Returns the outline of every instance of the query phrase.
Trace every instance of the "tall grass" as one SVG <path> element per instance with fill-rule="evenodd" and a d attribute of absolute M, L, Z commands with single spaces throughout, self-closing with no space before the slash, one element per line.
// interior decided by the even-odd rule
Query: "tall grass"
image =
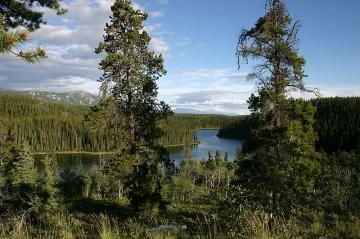
<path fill-rule="evenodd" d="M 270 218 L 269 214 L 263 213 L 255 213 L 245 219 L 245 228 L 244 233 L 246 238 L 253 239 L 282 239 L 295 238 L 294 235 L 296 235 L 299 231 L 296 224 L 295 224 L 290 220 L 285 220 L 281 218 Z"/>
<path fill-rule="evenodd" d="M 72 239 L 85 238 L 108 239 L 125 239 L 129 238 L 142 239 L 150 238 L 159 239 L 171 239 L 192 238 L 184 232 L 180 230 L 158 230 L 135 220 L 129 220 L 125 222 L 118 222 L 117 220 L 106 215 L 92 216 L 90 219 L 90 224 L 85 221 L 78 220 L 70 214 L 59 214 L 50 216 L 47 223 L 39 222 L 32 222 L 32 224 L 28 218 L 24 219 L 20 217 L 14 216 L 5 220 L 0 221 L 0 239 Z"/>
<path fill-rule="evenodd" d="M 163 230 L 157 227 L 136 219 L 130 219 L 126 221 L 120 221 L 106 215 L 94 215 L 89 218 L 78 219 L 70 214 L 59 214 L 48 216 L 46 222 L 42 220 L 35 223 L 28 218 L 20 216 L 15 216 L 9 217 L 5 220 L 0 221 L 0 239 L 85 239 L 129 239 L 186 239 L 190 238 L 201 239 L 218 239 L 237 238 L 260 239 L 277 239 L 300 238 L 360 238 L 360 221 L 357 217 L 345 222 L 338 218 L 333 221 L 330 227 L 325 225 L 323 219 L 319 218 L 310 223 L 305 226 L 298 221 L 292 219 L 286 220 L 281 218 L 271 219 L 268 214 L 257 212 L 246 217 L 243 223 L 239 226 L 241 230 L 237 230 L 238 234 L 231 234 L 221 228 L 220 224 L 215 216 L 205 214 L 193 221 L 195 226 L 187 229 L 174 227 L 174 228 L 169 227 Z"/>

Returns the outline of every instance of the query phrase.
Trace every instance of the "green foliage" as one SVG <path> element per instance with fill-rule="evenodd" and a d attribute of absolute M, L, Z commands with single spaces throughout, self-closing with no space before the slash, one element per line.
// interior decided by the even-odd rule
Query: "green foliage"
<path fill-rule="evenodd" d="M 220 128 L 217 136 L 221 138 L 226 138 L 235 139 L 246 140 L 250 136 L 250 132 L 252 128 L 255 128 L 254 124 L 253 126 L 254 120 L 251 120 L 252 118 L 248 116 L 244 116 L 246 117 L 242 117 L 235 121 L 225 125 L 224 127 Z"/>
<path fill-rule="evenodd" d="M 187 158 L 182 161 L 179 168 L 174 176 L 168 181 L 164 182 L 164 190 L 163 194 L 167 200 L 185 202 L 194 202 L 202 198 L 206 193 L 205 187 L 203 187 L 203 172 L 204 168 L 200 161 L 194 160 Z"/>
<path fill-rule="evenodd" d="M 157 101 L 157 81 L 165 72 L 162 57 L 149 50 L 150 37 L 142 27 L 148 15 L 132 8 L 130 1 L 117 0 L 112 8 L 113 15 L 105 30 L 106 34 L 97 51 L 106 53 L 99 66 L 105 73 L 101 79 L 104 98 L 99 105 L 91 108 L 52 104 L 13 95 L 0 96 L 0 238 L 7 238 L 202 238 L 360 238 L 360 150 L 329 155 L 315 152 L 315 144 L 329 152 L 340 149 L 353 150 L 358 144 L 358 99 L 322 99 L 309 102 L 287 98 L 287 91 L 292 88 L 306 90 L 303 81 L 305 60 L 296 53 L 298 22 L 293 25 L 282 0 L 267 0 L 267 14 L 260 18 L 252 29 L 243 32 L 239 39 L 237 56 L 244 59 L 253 58 L 259 63 L 249 77 L 258 81 L 258 94 L 254 94 L 248 99 L 252 115 L 235 122 L 233 117 L 177 115 L 167 118 L 171 112 L 165 103 Z M 235 162 L 230 162 L 226 153 L 223 159 L 219 150 L 208 156 L 208 161 L 197 161 L 190 158 L 191 144 L 198 142 L 192 131 L 197 128 L 223 126 L 230 123 L 229 127 L 221 131 L 218 135 L 236 138 L 246 134 L 247 141 L 245 149 L 237 151 Z M 55 158 L 49 155 L 39 162 L 39 167 L 35 168 L 34 160 L 30 155 L 30 148 L 21 144 L 27 140 L 34 151 L 63 150 L 113 151 L 114 155 L 86 174 L 78 174 L 67 169 L 58 178 Z M 30 28 L 37 28 L 42 15 L 31 11 L 31 5 L 37 3 L 63 13 L 58 1 L 24 1 L 8 0 L 0 4 L 0 13 L 4 12 L 8 3 L 12 10 L 20 9 L 18 18 L 7 18 L 7 24 L 24 25 Z M 184 159 L 176 169 L 169 160 L 165 144 L 184 144 Z M 10 32 L 4 24 L 0 42 L 25 41 L 21 33 Z M 12 51 L 17 45 L 0 45 L 0 52 L 18 54 Z M 34 55 L 21 53 L 30 63 Z M 72 214 L 60 214 L 59 209 L 70 210 Z M 313 124 L 320 136 L 317 142 Z M 190 229 L 180 226 L 185 221 Z M 133 213 L 141 211 L 142 218 Z M 169 210 L 161 210 L 166 204 Z M 23 13 L 27 18 L 20 18 Z"/>
<path fill-rule="evenodd" d="M 342 152 L 328 156 L 324 155 L 323 157 L 322 172 L 321 177 L 318 178 L 316 186 L 317 202 L 317 209 L 321 208 L 327 216 L 332 217 L 335 215 L 339 215 L 349 221 L 353 217 L 360 217 L 360 202 L 359 198 L 360 192 L 360 180 L 359 176 L 360 168 L 359 160 L 360 153 L 358 149 L 357 151 L 347 152 Z"/>
<path fill-rule="evenodd" d="M 83 175 L 80 175 L 74 172 L 69 169 L 65 169 L 64 171 L 60 173 L 60 180 L 57 185 L 58 188 L 61 196 L 64 201 L 74 200 L 83 197 L 84 193 L 85 184 L 85 180 Z"/>
<path fill-rule="evenodd" d="M 349 151 L 356 149 L 360 144 L 360 120 L 358 111 L 360 102 L 360 97 L 336 97 L 334 98 L 322 98 L 314 99 L 309 101 L 316 109 L 314 116 L 314 129 L 317 135 L 315 145 L 318 150 L 323 150 L 328 153 L 330 153 L 344 150 Z M 251 129 L 255 129 L 257 126 L 257 118 L 251 117 L 247 117 L 244 119 L 240 119 L 220 129 L 219 133 L 219 137 L 230 138 L 234 138 L 248 140 L 250 136 Z"/>
<path fill-rule="evenodd" d="M 11 131 L 14 136 L 16 145 L 20 145 L 22 141 L 30 144 L 32 151 L 40 152 L 51 151 L 107 151 L 111 150 L 111 139 L 106 137 L 107 133 L 101 130 L 94 132 L 84 126 L 83 119 L 83 115 L 89 111 L 87 107 L 79 106 L 64 105 L 52 103 L 47 103 L 24 96 L 9 94 L 0 94 L 0 122 L 6 129 Z"/>
<path fill-rule="evenodd" d="M 30 63 L 35 63 L 46 58 L 46 52 L 41 46 L 34 49 L 26 50 L 16 50 L 28 41 L 27 36 L 27 31 L 23 30 L 18 30 L 15 28 L 22 26 L 31 31 L 39 28 L 41 23 L 46 24 L 42 17 L 43 17 L 43 12 L 37 11 L 33 8 L 36 6 L 40 6 L 54 10 L 59 15 L 64 14 L 67 10 L 63 8 L 62 9 L 60 4 L 61 0 L 27 0 L 23 1 L 13 0 L 6 0 L 0 2 L 0 54 L 10 54 L 20 58 Z"/>
<path fill-rule="evenodd" d="M 162 202 L 160 181 L 162 176 L 161 166 L 167 165 L 169 161 L 167 153 L 156 141 L 163 135 L 158 124 L 159 120 L 165 119 L 172 113 L 169 106 L 162 102 L 157 100 L 158 88 L 156 82 L 160 77 L 166 73 L 163 63 L 163 58 L 150 51 L 149 46 L 151 38 L 145 30 L 143 23 L 147 18 L 147 14 L 133 8 L 130 1 L 117 0 L 111 8 L 112 12 L 110 23 L 106 25 L 104 40 L 96 50 L 97 53 L 105 52 L 105 57 L 100 63 L 100 69 L 103 71 L 101 91 L 106 103 L 99 104 L 106 110 L 92 109 L 100 112 L 100 119 L 105 119 L 106 126 L 111 129 L 111 135 L 115 142 L 114 147 L 118 153 L 110 160 L 107 172 L 107 176 L 114 178 L 118 185 L 119 191 L 123 184 L 124 178 L 129 190 L 128 195 L 132 207 L 137 211 L 159 207 Z M 128 175 L 119 175 L 118 165 L 130 165 L 124 168 L 130 168 Z M 101 116 L 102 112 L 106 116 Z M 123 193 L 118 193 L 119 197 Z"/>
<path fill-rule="evenodd" d="M 235 183 L 244 189 L 247 194 L 250 206 L 256 209 L 260 207 L 272 217 L 280 215 L 291 216 L 296 211 L 309 207 L 312 200 L 319 163 L 317 161 L 314 145 L 315 141 L 315 134 L 313 130 L 313 116 L 315 111 L 311 104 L 298 100 L 288 99 L 286 93 L 291 88 L 305 90 L 303 80 L 305 76 L 303 69 L 305 59 L 298 55 L 296 46 L 298 29 L 298 22 L 293 23 L 282 0 L 270 0 L 264 17 L 260 17 L 252 29 L 243 31 L 239 39 L 237 53 L 238 57 L 246 60 L 250 57 L 260 62 L 249 77 L 256 80 L 258 84 L 258 95 L 252 95 L 249 100 L 249 108 L 252 112 L 251 116 L 255 126 L 251 131 L 244 150 L 247 154 L 242 160 L 238 160 L 237 179 Z"/>
<path fill-rule="evenodd" d="M 26 28 L 31 31 L 39 28 L 40 24 L 44 24 L 46 23 L 43 18 L 43 12 L 39 11 L 40 10 L 35 10 L 35 6 L 39 6 L 47 8 L 55 11 L 59 15 L 63 14 L 68 10 L 62 8 L 60 4 L 62 0 L 25 0 L 21 1 L 17 0 L 5 0 L 0 2 L 0 13 L 4 18 L 4 23 L 11 28 L 15 28 L 21 26 Z"/>
<path fill-rule="evenodd" d="M 58 191 L 56 187 L 55 187 L 58 180 L 57 173 L 57 164 L 56 159 L 54 155 L 46 155 L 41 161 L 41 172 L 38 178 L 37 183 L 37 194 L 39 198 L 39 212 L 42 213 L 51 212 L 58 209 Z"/>
<path fill-rule="evenodd" d="M 0 16 L 0 54 L 11 54 L 16 56 L 30 63 L 34 63 L 46 58 L 46 54 L 44 49 L 40 47 L 24 51 L 20 50 L 20 51 L 15 50 L 22 45 L 27 42 L 27 32 L 20 30 L 12 31 L 8 31 L 1 14 Z"/>
<path fill-rule="evenodd" d="M 1 147 L 3 155 L 5 155 L 3 165 L 1 165 L 0 192 L 1 197 L 0 204 L 0 212 L 11 213 L 18 215 L 22 213 L 30 213 L 33 215 L 43 215 L 58 208 L 57 197 L 58 199 L 57 190 L 55 184 L 57 180 L 56 173 L 56 166 L 54 157 L 50 156 L 46 156 L 39 164 L 39 169 L 35 168 L 35 162 L 29 153 L 29 149 L 27 145 L 23 145 L 19 148 L 16 147 L 9 141 Z"/>
<path fill-rule="evenodd" d="M 132 164 L 134 159 L 130 156 L 113 155 L 112 158 L 105 163 L 103 168 L 99 169 L 101 174 L 97 176 L 103 179 L 102 184 L 100 187 L 102 192 L 106 199 L 115 200 L 123 200 L 128 190 L 125 192 L 126 186 L 125 188 L 126 179 L 130 177 L 133 169 Z"/>
<path fill-rule="evenodd" d="M 359 111 L 360 107 L 360 97 L 336 97 L 334 98 L 324 98 L 312 100 L 312 103 L 316 106 L 315 123 L 315 128 L 318 134 L 318 138 L 316 145 L 318 149 L 322 149 L 329 153 L 344 150 L 348 151 L 356 149 L 360 144 L 360 115 Z"/>
<path fill-rule="evenodd" d="M 262 91 L 267 93 L 262 95 L 267 97 L 262 100 L 262 110 L 264 110 L 270 102 L 274 104 L 272 108 L 273 113 L 272 120 L 277 124 L 281 123 L 282 117 L 282 103 L 284 99 L 287 88 L 296 88 L 301 90 L 305 90 L 304 85 L 302 80 L 305 76 L 303 68 L 305 63 L 305 59 L 297 54 L 297 49 L 296 44 L 298 40 L 297 36 L 299 28 L 299 21 L 292 24 L 292 20 L 287 11 L 285 4 L 280 0 L 267 0 L 268 6 L 266 14 L 258 19 L 254 27 L 249 30 L 244 30 L 239 38 L 237 49 L 237 54 L 239 62 L 242 58 L 247 62 L 248 58 L 252 58 L 260 63 L 255 66 L 253 73 L 249 74 L 249 79 L 253 79 L 258 82 L 260 95 Z"/>
<path fill-rule="evenodd" d="M 250 139 L 246 144 L 245 151 L 250 152 L 244 159 L 238 162 L 238 182 L 249 194 L 255 207 L 262 206 L 264 210 L 272 214 L 290 215 L 296 211 L 311 206 L 315 184 L 315 180 L 319 172 L 319 164 L 314 147 L 315 141 L 315 134 L 312 127 L 313 121 L 314 107 L 309 103 L 297 100 L 286 100 L 287 105 L 283 106 L 288 117 L 282 121 L 280 126 L 264 126 L 253 130 Z"/>
<path fill-rule="evenodd" d="M 29 149 L 26 145 L 22 145 L 20 149 L 13 149 L 12 155 L 13 155 L 5 165 L 4 174 L 6 179 L 3 191 L 5 191 L 8 195 L 8 200 L 6 200 L 6 207 L 10 210 L 15 210 L 19 212 L 23 210 L 25 211 L 33 207 L 36 200 L 35 187 L 36 189 L 37 172 L 35 168 L 34 162 L 33 158 L 29 155 Z"/>
<path fill-rule="evenodd" d="M 0 124 L 3 128 L 3 136 L 10 130 L 17 146 L 24 142 L 28 142 L 33 152 L 62 151 L 112 151 L 114 148 L 114 138 L 105 124 L 105 119 L 101 119 L 100 115 L 105 116 L 104 109 L 107 107 L 99 107 L 95 106 L 91 112 L 88 107 L 43 102 L 26 96 L 4 93 L 0 93 Z M 227 124 L 237 119 L 238 117 L 223 116 L 217 115 L 197 115 L 175 114 L 167 119 L 157 122 L 163 131 L 163 136 L 156 141 L 162 145 L 181 145 L 187 142 L 198 142 L 192 131 L 201 128 L 218 128 Z M 88 114 L 85 118 L 86 122 L 84 124 L 84 114 Z M 96 119 L 91 121 L 89 118 Z"/>
<path fill-rule="evenodd" d="M 200 203 L 208 202 L 217 197 L 222 198 L 227 196 L 227 194 L 230 190 L 230 183 L 234 176 L 234 171 L 235 167 L 233 162 L 226 162 L 221 156 L 219 151 L 217 151 L 214 160 L 211 154 L 208 160 L 203 162 L 189 158 L 183 160 L 170 180 L 165 180 L 163 183 L 164 187 L 164 191 L 163 193 L 166 199 L 171 202 L 177 202 Z"/>
<path fill-rule="evenodd" d="M 24 184 L 28 184 L 31 186 L 35 185 L 37 172 L 36 171 L 33 158 L 30 156 L 29 147 L 26 145 L 22 145 L 21 149 L 16 149 L 14 153 L 15 158 L 14 156 L 13 160 L 9 161 L 6 167 L 6 173 L 8 181 L 10 187 L 16 187 Z"/>
<path fill-rule="evenodd" d="M 85 178 L 85 197 L 91 198 L 97 200 L 99 200 L 109 198 L 113 198 L 113 197 L 111 193 L 112 191 L 113 193 L 111 185 L 114 181 L 108 181 L 104 174 L 102 170 L 104 170 L 101 166 L 98 170 L 94 168 L 89 171 Z M 124 191 L 120 191 L 121 194 Z"/>

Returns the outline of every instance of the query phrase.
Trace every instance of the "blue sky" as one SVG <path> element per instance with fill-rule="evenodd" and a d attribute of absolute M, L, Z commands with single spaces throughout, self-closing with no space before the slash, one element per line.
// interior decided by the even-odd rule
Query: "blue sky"
<path fill-rule="evenodd" d="M 246 81 L 246 76 L 252 69 L 252 65 L 242 65 L 238 71 L 235 55 L 236 44 L 240 31 L 251 27 L 259 17 L 264 14 L 265 0 L 225 0 L 221 1 L 209 0 L 138 0 L 133 2 L 133 6 L 151 14 L 145 26 L 153 38 L 151 48 L 155 51 L 164 55 L 168 74 L 159 80 L 159 98 L 166 101 L 179 111 L 231 114 L 248 114 L 246 100 L 255 89 L 254 82 Z M 103 26 L 108 19 L 113 0 L 68 0 L 64 3 L 70 12 L 61 18 L 46 10 L 47 24 L 31 35 L 32 41 L 30 45 L 41 44 L 47 48 L 50 57 L 46 61 L 36 65 L 28 65 L 14 58 L 1 56 L 0 61 L 0 69 L 3 73 L 0 77 L 0 87 L 15 89 L 33 89 L 55 91 L 83 90 L 97 93 L 99 73 L 97 66 L 100 59 L 93 50 L 101 39 Z M 294 20 L 301 19 L 302 27 L 300 33 L 299 52 L 308 60 L 305 69 L 309 77 L 304 80 L 308 86 L 319 88 L 322 96 L 337 96 L 360 95 L 360 13 L 360 1 L 356 0 L 337 1 L 333 0 L 302 1 L 286 0 L 289 11 Z"/>

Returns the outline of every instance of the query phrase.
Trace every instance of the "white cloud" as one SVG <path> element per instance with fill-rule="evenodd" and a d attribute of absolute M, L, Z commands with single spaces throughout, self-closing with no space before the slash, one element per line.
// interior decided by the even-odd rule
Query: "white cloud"
<path fill-rule="evenodd" d="M 203 68 L 205 69 L 184 70 L 177 72 L 168 76 L 166 80 L 160 80 L 160 86 L 159 90 L 161 99 L 167 99 L 167 100 L 175 110 L 206 113 L 229 114 L 249 114 L 246 101 L 255 89 L 254 84 L 245 81 L 247 73 L 241 72 L 228 68 L 209 69 Z"/>
<path fill-rule="evenodd" d="M 30 35 L 31 37 L 32 38 L 51 41 L 58 40 L 71 39 L 72 36 L 76 30 L 71 29 L 66 26 L 48 25 L 42 25 L 40 30 L 36 31 Z"/>
<path fill-rule="evenodd" d="M 145 8 L 138 3 L 136 2 L 132 2 L 132 5 L 135 10 L 139 10 L 143 12 L 145 11 Z"/>
<path fill-rule="evenodd" d="M 254 89 L 253 85 L 244 85 L 241 87 L 227 86 L 223 87 L 219 87 L 215 90 L 199 90 L 197 91 L 193 89 L 186 93 L 180 93 L 176 95 L 172 103 L 174 109 L 189 109 L 192 111 L 196 111 L 204 113 L 211 113 L 233 115 L 244 115 L 249 113 L 248 108 L 247 100 L 253 91 Z"/>
<path fill-rule="evenodd" d="M 251 94 L 256 91 L 255 82 L 250 82 L 246 80 L 247 73 L 228 68 L 209 69 L 205 69 L 183 70 L 167 76 L 166 81 L 160 80 L 160 97 L 167 100 L 174 109 L 180 111 L 210 113 L 228 114 L 232 115 L 237 114 L 243 115 L 249 113 L 247 101 Z M 335 86 L 331 87 L 313 86 L 309 85 L 308 88 L 318 88 L 322 97 L 347 96 L 360 96 L 360 86 L 356 87 L 339 87 Z M 296 98 L 304 98 L 308 99 L 316 97 L 311 93 L 291 92 L 290 95 Z"/>
<path fill-rule="evenodd" d="M 150 44 L 150 48 L 156 52 L 154 53 L 166 55 L 170 50 L 170 47 L 167 42 L 160 38 L 154 37 L 151 40 Z"/>
<path fill-rule="evenodd" d="M 114 3 L 114 0 L 96 0 L 96 1 L 99 5 L 100 9 L 103 11 L 109 11 L 111 7 Z"/>
<path fill-rule="evenodd" d="M 42 25 L 40 29 L 30 34 L 31 43 L 25 48 L 37 45 L 39 44 L 45 46 L 48 56 L 46 60 L 40 63 L 34 65 L 25 63 L 17 58 L 9 56 L 0 55 L 0 68 L 2 75 L 0 78 L 0 87 L 15 89 L 35 89 L 59 91 L 76 90 L 86 90 L 92 92 L 96 92 L 98 87 L 98 80 L 101 74 L 98 68 L 98 64 L 102 57 L 94 53 L 94 50 L 102 39 L 103 31 L 106 23 L 109 22 L 109 18 L 114 0 L 72 0 L 64 2 L 64 7 L 70 10 L 63 16 L 59 17 L 53 12 L 45 8 L 40 10 L 45 11 L 45 17 L 49 24 L 47 25 Z M 170 50 L 169 44 L 162 38 L 160 34 L 152 40 L 152 47 L 158 53 L 168 54 Z M 146 24 L 146 29 L 152 33 L 161 29 L 162 25 L 159 23 Z M 133 6 L 138 9 L 145 10 L 138 2 L 133 2 Z M 154 14 L 159 16 L 159 13 Z"/>
<path fill-rule="evenodd" d="M 356 96 L 360 96 L 360 86 L 349 87 L 339 86 L 333 86 L 329 87 L 329 86 L 310 85 L 306 88 L 311 89 L 315 89 L 320 93 L 318 97 L 341 97 Z M 298 91 L 296 92 L 292 92 L 289 94 L 293 97 L 298 98 L 302 98 L 309 99 L 314 98 L 317 96 L 313 93 L 309 92 L 305 92 L 303 93 Z"/>
<path fill-rule="evenodd" d="M 164 12 L 160 11 L 152 11 L 154 12 L 150 12 L 150 16 L 154 18 L 157 18 L 165 16 Z"/>
<path fill-rule="evenodd" d="M 46 46 L 49 58 L 38 64 L 27 64 L 14 57 L 0 55 L 0 87 L 15 89 L 36 89 L 57 91 L 84 90 L 96 93 L 99 85 L 97 81 L 102 73 L 97 68 L 101 57 L 95 54 L 94 49 L 102 39 L 103 29 L 111 14 L 110 8 L 115 0 L 71 0 L 66 3 L 65 7 L 69 9 L 68 13 L 60 18 L 51 11 L 45 11 L 50 24 L 41 26 L 39 30 L 30 34 L 32 45 L 41 44 Z M 168 76 L 159 80 L 159 88 L 160 98 L 172 104 L 174 108 L 184 108 L 209 113 L 240 114 L 248 113 L 246 101 L 250 95 L 256 88 L 253 83 L 245 81 L 247 73 L 238 71 L 232 68 L 220 68 L 216 69 L 203 68 L 199 69 L 190 69 L 178 71 L 169 71 Z M 192 44 L 192 40 L 188 38 L 177 38 L 175 33 L 164 28 L 161 23 L 152 21 L 151 24 L 146 24 L 145 29 L 152 35 L 151 49 L 169 59 L 178 59 L 184 56 L 183 49 L 173 52 L 174 45 L 183 46 Z M 348 87 L 328 87 L 316 86 L 323 97 L 334 96 L 341 96 L 360 95 L 360 86 Z M 150 17 L 161 17 L 164 13 L 159 11 L 153 11 Z M 309 98 L 313 96 L 307 94 L 295 93 L 292 96 Z M 133 6 L 141 10 L 145 10 L 144 6 L 134 1 Z M 167 4 L 168 0 L 157 0 L 161 4 Z M 168 39 L 175 39 L 170 46 Z"/>
<path fill-rule="evenodd" d="M 197 90 L 193 87 L 181 88 L 160 88 L 160 95 L 164 98 L 171 99 L 169 102 L 175 111 L 177 110 L 202 113 L 211 113 L 231 115 L 245 115 L 249 113 L 247 101 L 251 94 L 256 91 L 256 87 L 252 84 L 231 84 L 217 85 L 214 81 L 213 83 L 209 82 L 202 90 Z M 337 96 L 341 97 L 352 96 L 360 96 L 360 86 L 356 87 L 336 87 L 320 88 L 321 97 L 333 97 Z M 307 93 L 293 92 L 290 96 L 297 98 L 304 98 L 306 99 L 315 98 L 315 94 Z"/>
<path fill-rule="evenodd" d="M 188 70 L 179 71 L 179 75 L 182 77 L 186 80 L 206 80 L 213 79 L 220 80 L 224 82 L 226 81 L 241 80 L 245 80 L 248 74 L 249 73 L 237 71 L 231 68 L 208 69 L 205 68 L 202 69 Z"/>
<path fill-rule="evenodd" d="M 146 30 L 146 31 L 151 33 L 156 30 L 160 29 L 162 25 L 159 23 L 155 23 L 157 24 L 148 24 L 144 26 L 144 30 Z"/>

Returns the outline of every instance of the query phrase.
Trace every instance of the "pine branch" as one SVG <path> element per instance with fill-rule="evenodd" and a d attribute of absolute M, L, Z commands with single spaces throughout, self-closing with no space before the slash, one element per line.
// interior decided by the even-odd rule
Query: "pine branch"
<path fill-rule="evenodd" d="M 1 16 L 0 19 L 0 53 L 7 55 L 12 55 L 20 58 L 29 63 L 35 63 L 47 58 L 45 50 L 41 47 L 37 47 L 32 49 L 24 50 L 17 50 L 20 46 L 25 44 L 28 40 L 27 33 L 28 32 L 19 30 L 13 31 L 8 31 L 5 22 Z"/>

